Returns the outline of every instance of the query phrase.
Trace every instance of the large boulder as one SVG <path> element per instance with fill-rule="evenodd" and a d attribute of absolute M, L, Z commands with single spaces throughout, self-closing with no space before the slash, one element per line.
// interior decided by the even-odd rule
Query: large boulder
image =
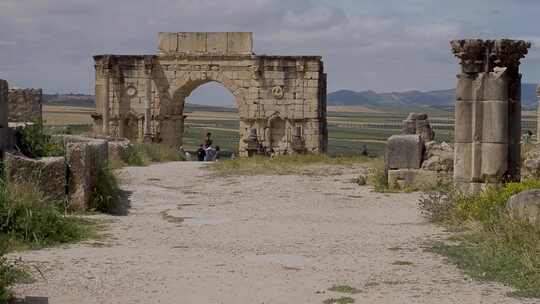
<path fill-rule="evenodd" d="M 389 138 L 387 142 L 385 160 L 387 169 L 418 169 L 421 167 L 424 145 L 422 138 L 418 135 L 394 135 Z"/>
<path fill-rule="evenodd" d="M 30 183 L 37 186 L 40 191 L 47 197 L 56 200 L 64 200 L 66 197 L 67 173 L 67 166 L 64 157 L 46 157 L 38 159 L 33 159 L 9 153 L 5 153 L 4 163 L 6 167 L 6 174 L 9 181 L 19 184 Z"/>
<path fill-rule="evenodd" d="M 513 219 L 527 222 L 533 225 L 540 226 L 540 189 L 534 189 L 525 191 L 513 196 L 508 200 L 506 208 L 508 212 Z"/>

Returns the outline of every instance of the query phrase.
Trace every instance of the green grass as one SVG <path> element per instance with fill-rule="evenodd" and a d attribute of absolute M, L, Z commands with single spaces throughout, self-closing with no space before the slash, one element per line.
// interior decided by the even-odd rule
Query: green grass
<path fill-rule="evenodd" d="M 43 122 L 40 120 L 35 120 L 32 124 L 28 125 L 23 128 L 17 129 L 16 134 L 17 134 L 16 147 L 21 153 L 30 158 L 36 158 L 54 156 L 62 156 L 66 154 L 61 145 L 53 141 L 51 136 L 47 134 L 44 130 Z"/>
<path fill-rule="evenodd" d="M 341 297 L 339 298 L 330 298 L 323 301 L 323 304 L 348 304 L 355 303 L 355 301 L 353 298 L 349 297 Z"/>
<path fill-rule="evenodd" d="M 476 279 L 501 282 L 516 289 L 512 294 L 516 296 L 540 298 L 540 228 L 527 223 L 514 220 L 507 214 L 505 207 L 507 200 L 513 195 L 525 190 L 540 188 L 540 181 L 530 180 L 520 183 L 509 183 L 503 186 L 490 187 L 484 192 L 472 195 L 465 195 L 455 190 L 447 190 L 442 194 L 432 194 L 426 195 L 421 199 L 420 207 L 425 215 L 433 221 L 443 224 L 455 233 L 451 243 L 437 243 L 430 250 L 446 256 L 451 263 L 455 264 L 467 274 Z"/>
<path fill-rule="evenodd" d="M 2 240 L 8 248 L 14 249 L 35 248 L 79 241 L 89 237 L 92 233 L 92 227 L 85 221 L 75 217 L 64 215 L 64 202 L 49 201 L 31 184 L 14 184 L 0 180 L 0 231 L 3 237 Z"/>
<path fill-rule="evenodd" d="M 9 287 L 14 284 L 19 283 L 27 282 L 31 281 L 30 275 L 20 263 L 20 261 L 10 261 L 3 255 L 6 253 L 6 249 L 2 241 L 0 241 L 0 303 L 8 303 L 14 296 Z"/>
<path fill-rule="evenodd" d="M 90 209 L 101 212 L 115 214 L 122 213 L 121 207 L 121 192 L 116 177 L 113 172 L 112 168 L 108 165 L 99 166 L 97 173 L 97 182 L 91 194 L 90 203 Z"/>
<path fill-rule="evenodd" d="M 352 287 L 348 285 L 335 285 L 330 288 L 327 290 L 335 292 L 352 294 L 356 294 L 361 292 L 362 291 L 354 287 Z"/>
<path fill-rule="evenodd" d="M 87 135 L 91 133 L 93 126 L 88 124 L 81 124 L 77 125 L 69 125 L 55 126 L 57 125 L 51 126 L 46 126 L 44 130 L 45 133 L 53 135 L 61 135 L 65 134 L 70 135 Z"/>
<path fill-rule="evenodd" d="M 7 303 L 13 295 L 9 288 L 12 284 L 30 280 L 30 275 L 25 270 L 21 261 L 8 261 L 4 255 L 8 250 L 36 249 L 61 244 L 76 242 L 95 236 L 94 223 L 64 214 L 64 202 L 49 201 L 31 183 L 25 184 L 13 184 L 0 179 L 0 303 Z"/>
<path fill-rule="evenodd" d="M 161 144 L 155 144 L 137 143 L 132 145 L 130 149 L 119 159 L 114 158 L 110 159 L 110 168 L 117 169 L 126 166 L 147 166 L 153 163 L 157 163 L 177 161 L 185 161 L 184 157 L 180 153 L 180 152 L 169 146 Z"/>
<path fill-rule="evenodd" d="M 362 156 L 336 157 L 332 157 L 325 155 L 288 155 L 284 156 L 279 156 L 271 158 L 259 156 L 250 158 L 240 158 L 233 160 L 228 160 L 222 161 L 212 164 L 211 169 L 219 174 L 226 175 L 291 175 L 307 173 L 311 173 L 307 167 L 311 165 L 350 165 L 369 162 L 375 160 L 373 158 Z"/>

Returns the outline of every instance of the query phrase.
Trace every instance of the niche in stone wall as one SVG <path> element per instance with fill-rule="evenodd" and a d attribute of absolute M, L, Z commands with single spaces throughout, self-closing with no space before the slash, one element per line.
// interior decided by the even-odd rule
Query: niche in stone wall
<path fill-rule="evenodd" d="M 275 149 L 279 147 L 280 143 L 286 141 L 286 121 L 279 117 L 275 117 L 270 123 L 270 132 L 271 146 Z"/>

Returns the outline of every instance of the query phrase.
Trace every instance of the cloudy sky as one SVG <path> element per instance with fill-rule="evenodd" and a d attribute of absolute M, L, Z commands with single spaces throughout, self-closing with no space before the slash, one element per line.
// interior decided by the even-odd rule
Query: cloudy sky
<path fill-rule="evenodd" d="M 107 0 L 0 0 L 0 77 L 19 87 L 42 87 L 47 92 L 73 92 L 92 93 L 94 73 L 92 55 L 105 53 L 126 54 L 156 53 L 158 31 L 254 31 L 254 47 L 257 54 L 294 55 L 322 55 L 329 80 L 329 91 L 340 89 L 387 91 L 447 89 L 454 86 L 458 63 L 452 56 L 448 42 L 452 39 L 473 37 L 488 38 L 517 38 L 530 40 L 535 44 L 521 66 L 525 82 L 540 83 L 540 0 Z M 192 97 L 196 102 L 223 94 L 216 87 L 207 85 L 206 90 L 198 89 Z"/>

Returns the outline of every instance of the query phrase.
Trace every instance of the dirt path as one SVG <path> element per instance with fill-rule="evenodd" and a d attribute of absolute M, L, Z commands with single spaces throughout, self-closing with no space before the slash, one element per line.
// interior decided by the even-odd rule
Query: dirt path
<path fill-rule="evenodd" d="M 21 253 L 23 259 L 39 265 L 47 280 L 40 279 L 34 284 L 16 286 L 19 295 L 49 297 L 49 303 L 188 303 L 239 303 L 260 304 L 321 303 L 325 299 L 342 296 L 326 290 L 335 284 L 346 284 L 359 288 L 362 292 L 353 296 L 357 303 L 520 303 L 523 301 L 503 296 L 509 290 L 499 285 L 472 283 L 452 266 L 445 264 L 442 258 L 423 251 L 424 243 L 443 237 L 442 231 L 422 220 L 416 207 L 418 194 L 379 194 L 351 183 L 352 174 L 332 176 L 215 177 L 198 163 L 183 162 L 123 169 L 124 190 L 131 191 L 132 207 L 128 216 L 106 217 L 108 237 L 102 241 L 93 241 L 65 247 Z"/>

